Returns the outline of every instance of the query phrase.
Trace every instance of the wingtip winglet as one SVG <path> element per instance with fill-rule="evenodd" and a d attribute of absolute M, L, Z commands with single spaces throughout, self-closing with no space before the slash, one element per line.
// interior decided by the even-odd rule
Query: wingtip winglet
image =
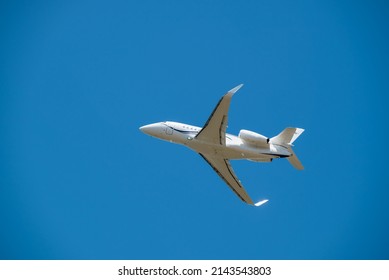
<path fill-rule="evenodd" d="M 235 93 L 244 85 L 242 84 L 239 85 L 228 91 L 228 93 L 236 94 Z"/>
<path fill-rule="evenodd" d="M 264 199 L 266 200 L 262 200 L 254 204 L 256 207 L 257 205 L 257 207 L 262 205 L 269 201 L 268 199 Z"/>

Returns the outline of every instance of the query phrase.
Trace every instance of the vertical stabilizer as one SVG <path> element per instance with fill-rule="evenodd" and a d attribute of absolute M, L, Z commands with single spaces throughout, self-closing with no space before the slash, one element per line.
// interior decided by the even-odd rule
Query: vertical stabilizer
<path fill-rule="evenodd" d="M 304 129 L 298 128 L 294 128 L 291 127 L 284 129 L 281 133 L 274 137 L 270 139 L 270 143 L 282 145 L 283 144 L 292 145 L 292 144 L 304 131 Z"/>
<path fill-rule="evenodd" d="M 293 143 L 304 131 L 304 129 L 300 128 L 293 128 L 289 127 L 289 128 L 284 129 L 281 133 L 274 137 L 269 140 L 269 142 L 276 145 L 280 145 L 287 148 L 288 150 L 291 154 L 291 156 L 287 157 L 287 159 L 293 167 L 299 170 L 303 170 L 304 168 L 300 161 L 296 155 L 293 151 L 291 147 Z"/>

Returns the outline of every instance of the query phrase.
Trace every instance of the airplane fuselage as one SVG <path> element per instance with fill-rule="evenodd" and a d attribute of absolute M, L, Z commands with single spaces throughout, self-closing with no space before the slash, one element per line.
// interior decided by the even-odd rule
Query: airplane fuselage
<path fill-rule="evenodd" d="M 199 154 L 212 168 L 217 174 L 241 200 L 250 205 L 257 206 L 261 206 L 269 200 L 263 199 L 255 203 L 247 193 L 234 171 L 229 160 L 238 159 L 245 159 L 258 162 L 269 162 L 276 158 L 286 158 L 290 162 L 292 166 L 299 170 L 304 168 L 299 160 L 292 150 L 293 142 L 300 136 L 304 129 L 292 127 L 285 128 L 282 132 L 271 138 L 266 137 L 258 133 L 247 130 L 240 130 L 238 136 L 226 133 L 228 122 L 228 112 L 232 96 L 242 87 L 242 84 L 227 92 L 219 101 L 202 128 L 182 123 L 168 121 L 151 124 L 140 127 L 140 130 L 146 134 L 170 142 L 180 144 L 186 146 Z"/>
<path fill-rule="evenodd" d="M 289 157 L 291 154 L 288 149 L 280 145 L 276 145 L 271 143 L 258 143 L 258 145 L 246 142 L 238 136 L 226 133 L 226 145 L 221 145 L 197 139 L 195 136 L 200 132 L 202 128 L 195 126 L 176 122 L 166 121 L 147 125 L 140 128 L 143 132 L 157 138 L 167 141 L 186 146 L 195 151 L 201 154 L 213 155 L 217 157 L 221 157 L 227 159 L 244 159 L 261 162 L 269 162 L 275 158 L 280 158 Z"/>

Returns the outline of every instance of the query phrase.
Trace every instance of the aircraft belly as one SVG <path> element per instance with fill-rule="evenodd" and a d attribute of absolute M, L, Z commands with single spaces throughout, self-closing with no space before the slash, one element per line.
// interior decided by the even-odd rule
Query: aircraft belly
<path fill-rule="evenodd" d="M 274 149 L 269 148 L 261 148 L 249 146 L 239 143 L 229 143 L 225 146 L 194 139 L 185 141 L 184 145 L 199 153 L 210 156 L 218 157 L 226 159 L 247 159 L 261 161 L 269 161 L 273 158 L 277 158 L 282 157 L 289 156 L 289 154 L 285 154 L 280 151 Z"/>
<path fill-rule="evenodd" d="M 217 145 L 205 143 L 205 142 L 194 139 L 186 143 L 187 146 L 193 150 L 199 153 L 210 155 L 214 155 L 218 154 L 218 147 L 220 151 L 220 149 Z"/>
<path fill-rule="evenodd" d="M 230 159 L 245 159 L 250 158 L 257 157 L 261 156 L 262 149 L 253 148 L 248 146 L 242 145 L 231 145 L 231 144 L 226 146 L 226 157 Z M 265 151 L 265 150 L 266 149 L 262 150 Z"/>

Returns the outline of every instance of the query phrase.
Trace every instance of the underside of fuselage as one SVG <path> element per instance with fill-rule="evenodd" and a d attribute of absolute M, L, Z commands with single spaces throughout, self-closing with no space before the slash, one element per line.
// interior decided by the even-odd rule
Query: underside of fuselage
<path fill-rule="evenodd" d="M 165 140 L 186 146 L 196 152 L 201 154 L 205 154 L 209 156 L 219 157 L 231 160 L 246 159 L 251 161 L 260 162 L 269 162 L 276 158 L 282 158 L 290 156 L 290 154 L 288 150 L 281 146 L 269 144 L 263 144 L 260 146 L 253 145 L 245 142 L 237 136 L 230 134 L 226 134 L 226 141 L 225 145 L 217 144 L 197 139 L 196 136 L 200 129 L 199 127 L 171 122 L 163 122 L 165 127 L 162 132 L 158 137 Z"/>
<path fill-rule="evenodd" d="M 227 142 L 225 146 L 221 145 L 217 145 L 196 140 L 197 139 L 193 139 L 186 141 L 184 145 L 197 152 L 203 154 L 220 157 L 226 159 L 235 160 L 242 159 L 246 159 L 258 162 L 269 162 L 275 158 L 280 158 L 287 157 L 290 155 L 287 150 L 285 151 L 281 151 L 274 148 L 260 148 L 247 145 L 243 143 L 237 144 L 232 144 Z"/>

